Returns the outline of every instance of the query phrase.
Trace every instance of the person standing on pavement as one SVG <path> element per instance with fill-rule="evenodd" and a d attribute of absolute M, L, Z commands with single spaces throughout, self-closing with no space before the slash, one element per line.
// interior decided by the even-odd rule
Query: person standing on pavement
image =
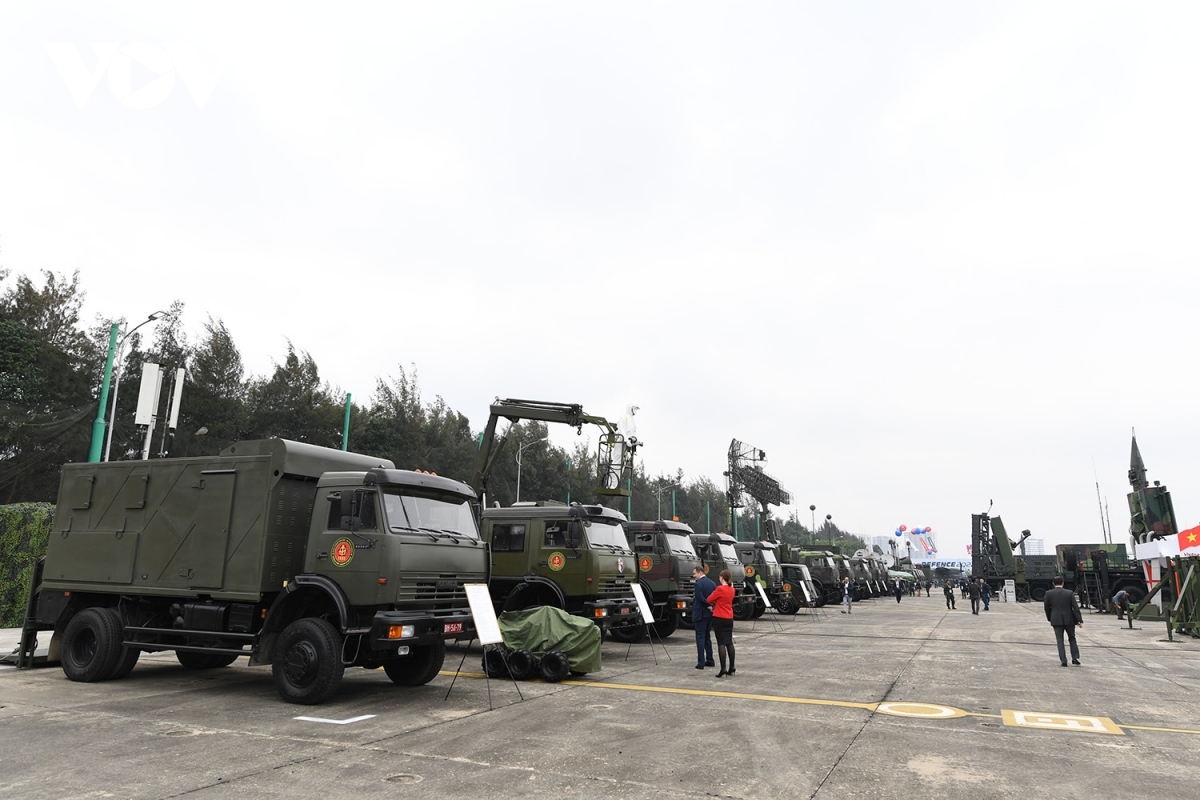
<path fill-rule="evenodd" d="M 902 593 L 903 590 L 901 581 L 898 577 L 894 582 L 894 594 L 898 605 L 901 601 Z"/>
<path fill-rule="evenodd" d="M 981 594 L 981 586 L 982 580 L 975 582 L 971 582 L 968 587 L 968 593 L 970 600 L 972 614 L 978 614 L 979 610 Z"/>
<path fill-rule="evenodd" d="M 692 616 L 696 640 L 697 654 L 696 670 L 714 666 L 711 632 L 712 611 L 708 604 L 708 598 L 716 587 L 712 580 L 708 578 L 701 567 L 695 567 L 693 571 L 694 589 Z"/>
<path fill-rule="evenodd" d="M 983 604 L 983 610 L 988 612 L 990 603 L 991 591 L 991 586 L 982 577 L 979 580 L 980 585 L 981 597 Z"/>
<path fill-rule="evenodd" d="M 728 569 L 720 571 L 719 584 L 707 598 L 712 608 L 712 626 L 717 641 L 719 658 L 721 669 L 715 677 L 719 678 L 735 673 L 735 647 L 733 641 L 733 613 L 732 602 L 735 594 L 732 585 L 732 574 Z"/>
<path fill-rule="evenodd" d="M 955 610 L 955 601 L 954 588 L 951 582 L 947 580 L 944 584 L 943 589 L 947 607 L 950 610 Z"/>
<path fill-rule="evenodd" d="M 854 586 L 850 581 L 849 576 L 843 578 L 842 593 L 842 600 L 843 604 L 842 613 L 852 613 L 851 608 L 854 591 Z"/>
<path fill-rule="evenodd" d="M 925 584 L 926 598 L 931 597 L 932 581 L 927 580 Z"/>
<path fill-rule="evenodd" d="M 1063 588 L 1063 578 L 1057 575 L 1053 580 L 1053 588 L 1046 593 L 1044 601 L 1044 608 L 1047 620 L 1054 628 L 1058 653 L 1062 667 L 1068 667 L 1063 639 L 1064 632 L 1068 637 L 1072 659 L 1071 663 L 1077 666 L 1081 665 L 1075 628 L 1083 625 L 1082 614 L 1074 593 Z"/>

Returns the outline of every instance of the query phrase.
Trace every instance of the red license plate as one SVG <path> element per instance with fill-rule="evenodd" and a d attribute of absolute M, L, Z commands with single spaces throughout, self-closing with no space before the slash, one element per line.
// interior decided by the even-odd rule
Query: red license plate
<path fill-rule="evenodd" d="M 444 623 L 444 627 L 443 634 L 459 633 L 463 632 L 463 622 L 450 622 L 448 623 Z"/>

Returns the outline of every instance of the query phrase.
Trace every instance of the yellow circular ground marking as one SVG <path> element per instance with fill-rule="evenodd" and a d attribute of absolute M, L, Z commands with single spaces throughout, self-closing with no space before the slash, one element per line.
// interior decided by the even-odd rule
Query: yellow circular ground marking
<path fill-rule="evenodd" d="M 903 717 L 929 719 L 947 719 L 967 716 L 967 712 L 956 708 L 941 705 L 909 702 L 885 702 L 878 705 L 876 711 L 880 713 Z"/>

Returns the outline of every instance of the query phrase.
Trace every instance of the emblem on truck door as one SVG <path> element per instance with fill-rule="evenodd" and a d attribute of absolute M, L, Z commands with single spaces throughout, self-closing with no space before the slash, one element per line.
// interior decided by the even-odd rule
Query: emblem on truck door
<path fill-rule="evenodd" d="M 339 538 L 333 545 L 330 556 L 332 563 L 336 566 L 343 567 L 350 563 L 354 555 L 354 544 L 347 538 Z"/>
<path fill-rule="evenodd" d="M 548 565 L 552 571 L 557 571 L 563 569 L 565 562 L 565 556 L 560 552 L 555 551 L 549 556 Z"/>
<path fill-rule="evenodd" d="M 648 572 L 653 568 L 653 563 L 652 559 L 648 556 L 644 556 L 640 559 L 639 564 L 640 570 L 643 572 Z"/>

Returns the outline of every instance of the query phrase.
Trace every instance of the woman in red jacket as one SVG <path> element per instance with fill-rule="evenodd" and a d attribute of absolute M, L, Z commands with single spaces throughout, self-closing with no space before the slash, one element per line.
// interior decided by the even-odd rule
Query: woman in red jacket
<path fill-rule="evenodd" d="M 733 608 L 734 590 L 731 584 L 732 576 L 730 570 L 722 570 L 719 576 L 719 584 L 709 595 L 707 602 L 713 609 L 712 628 L 718 645 L 721 668 L 716 677 L 721 677 L 734 674 L 735 649 L 733 642 Z M 726 653 L 728 653 L 728 671 L 726 667 Z"/>

